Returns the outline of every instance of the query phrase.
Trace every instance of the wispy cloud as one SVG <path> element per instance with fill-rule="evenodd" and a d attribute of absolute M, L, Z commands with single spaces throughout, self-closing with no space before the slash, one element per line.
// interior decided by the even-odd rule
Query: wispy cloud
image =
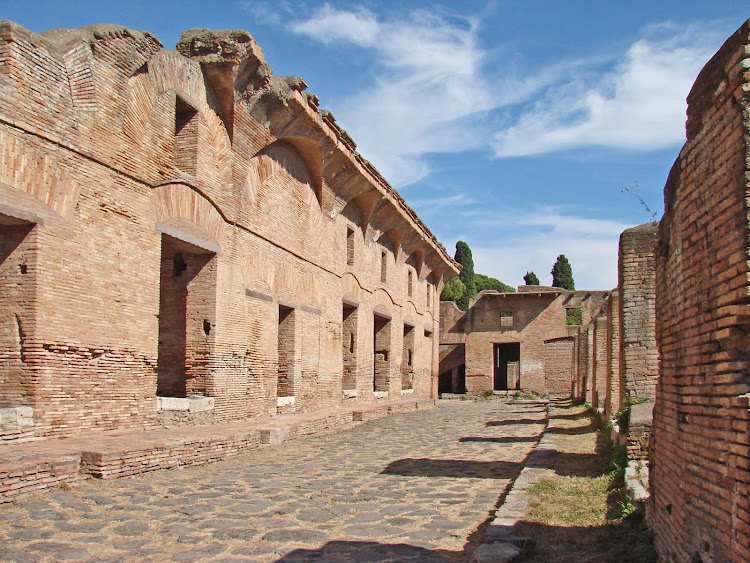
<path fill-rule="evenodd" d="M 420 216 L 426 216 L 441 212 L 449 211 L 454 213 L 459 211 L 460 208 L 464 208 L 478 203 L 478 200 L 463 193 L 459 193 L 450 196 L 429 198 L 413 198 L 409 200 L 409 203 Z"/>
<path fill-rule="evenodd" d="M 679 144 L 684 137 L 685 97 L 699 69 L 719 44 L 719 35 L 710 32 L 711 26 L 659 24 L 647 27 L 625 52 L 606 52 L 527 69 L 518 64 L 495 60 L 489 69 L 489 57 L 480 40 L 480 17 L 450 15 L 440 10 L 410 10 L 384 16 L 357 4 L 339 8 L 326 3 L 314 8 L 289 9 L 288 0 L 276 9 L 287 18 L 297 15 L 290 25 L 293 32 L 329 46 L 344 45 L 372 51 L 371 80 L 352 96 L 337 102 L 334 108 L 339 122 L 352 133 L 364 155 L 375 163 L 396 187 L 416 182 L 430 172 L 426 155 L 490 149 L 496 157 L 520 157 L 586 147 L 599 147 L 647 151 Z M 263 18 L 271 19 L 267 3 L 253 3 Z"/>
<path fill-rule="evenodd" d="M 584 289 L 609 289 L 616 286 L 618 245 L 621 232 L 632 225 L 617 221 L 589 217 L 590 210 L 576 213 L 568 212 L 559 207 L 543 206 L 522 211 L 507 210 L 501 214 L 476 214 L 468 220 L 468 229 L 473 233 L 470 240 L 476 271 L 496 277 L 513 286 L 522 283 L 522 276 L 528 271 L 535 271 L 543 284 L 551 283 L 550 270 L 559 254 L 565 254 L 572 264 L 577 287 Z"/>
<path fill-rule="evenodd" d="M 478 21 L 470 17 L 457 17 L 424 10 L 414 10 L 394 18 L 383 18 L 362 7 L 338 9 L 325 4 L 308 18 L 297 22 L 291 29 L 324 44 L 343 43 L 375 51 L 372 82 L 351 98 L 342 101 L 336 109 L 337 120 L 354 135 L 363 154 L 374 162 L 394 185 L 401 186 L 417 181 L 430 171 L 423 156 L 432 153 L 449 153 L 486 146 L 487 133 L 480 134 L 476 115 L 496 107 L 493 92 L 483 77 L 482 66 L 484 54 L 477 40 Z"/>
<path fill-rule="evenodd" d="M 539 99 L 524 108 L 511 126 L 496 133 L 492 145 L 498 157 L 528 156 L 584 147 L 601 147 L 645 151 L 665 148 L 684 141 L 685 99 L 698 72 L 719 44 L 717 35 L 696 26 L 678 27 L 668 24 L 659 24 L 646 29 L 643 37 L 631 45 L 621 61 L 603 70 L 599 68 L 585 69 L 568 77 L 564 82 L 547 88 Z"/>

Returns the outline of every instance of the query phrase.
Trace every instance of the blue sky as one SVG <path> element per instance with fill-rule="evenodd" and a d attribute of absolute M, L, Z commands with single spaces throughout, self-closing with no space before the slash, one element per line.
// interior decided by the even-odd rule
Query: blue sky
<path fill-rule="evenodd" d="M 475 270 L 518 286 L 527 270 L 535 271 L 543 284 L 551 283 L 550 270 L 558 253 L 570 258 L 577 288 L 608 289 L 617 285 L 617 239 L 623 229 L 651 220 L 644 206 L 623 188 L 637 186 L 644 201 L 660 218 L 663 207 L 662 189 L 669 170 L 684 140 L 685 98 L 699 70 L 722 43 L 750 14 L 750 6 L 741 1 L 705 0 L 608 2 L 583 0 L 559 1 L 412 2 L 374 1 L 173 1 L 85 2 L 0 0 L 0 15 L 37 32 L 57 27 L 76 27 L 98 23 L 117 23 L 154 33 L 168 49 L 173 49 L 182 30 L 195 27 L 248 29 L 260 44 L 276 75 L 300 75 L 355 140 L 361 153 L 374 163 L 452 253 L 457 240 L 466 240 L 474 253 Z"/>

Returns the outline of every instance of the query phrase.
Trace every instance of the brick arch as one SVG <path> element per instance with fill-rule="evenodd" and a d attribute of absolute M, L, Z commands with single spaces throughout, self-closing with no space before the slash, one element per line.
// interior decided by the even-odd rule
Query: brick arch
<path fill-rule="evenodd" d="M 374 309 L 378 309 L 382 312 L 386 311 L 391 312 L 395 306 L 395 302 L 389 292 L 384 289 L 380 288 L 373 293 L 374 303 L 373 302 Z"/>
<path fill-rule="evenodd" d="M 284 140 L 279 140 L 266 146 L 250 159 L 244 193 L 248 202 L 265 214 L 274 214 L 285 206 L 289 217 L 295 218 L 296 223 L 290 226 L 290 231 L 301 230 L 316 244 L 321 238 L 326 227 L 316 191 L 314 176 L 308 165 L 308 161 L 298 150 L 296 146 Z"/>
<path fill-rule="evenodd" d="M 207 199 L 195 189 L 185 184 L 169 183 L 155 188 L 152 192 L 153 201 L 157 223 L 167 223 L 176 220 L 187 221 L 205 233 L 216 245 L 221 244 L 225 225 L 225 221 L 218 209 Z"/>
<path fill-rule="evenodd" d="M 200 148 L 208 153 L 202 160 L 201 170 L 208 183 L 225 186 L 232 185 L 231 154 L 231 142 L 226 128 L 222 120 L 210 105 L 207 90 L 199 64 L 176 53 L 169 51 L 162 51 L 154 56 L 137 70 L 129 79 L 130 95 L 123 124 L 123 131 L 126 137 L 137 146 L 152 146 L 151 139 L 154 134 L 154 119 L 158 112 L 163 112 L 165 106 L 175 102 L 170 98 L 179 97 L 198 112 L 201 126 L 207 138 Z M 212 168 L 206 163 L 212 163 Z"/>
<path fill-rule="evenodd" d="M 325 307 L 325 293 L 320 283 L 314 275 L 308 272 L 299 272 L 294 266 L 287 263 L 278 263 L 262 252 L 252 251 L 244 261 L 241 269 L 244 284 L 247 289 L 261 292 L 273 298 L 286 300 L 296 304 L 313 306 L 319 308 Z"/>
<path fill-rule="evenodd" d="M 0 170 L 0 184 L 4 184 L 6 195 L 0 199 L 0 204 L 7 198 L 6 204 L 10 206 L 18 205 L 29 210 L 32 214 L 41 216 L 48 215 L 50 211 L 70 224 L 73 220 L 75 210 L 80 194 L 80 186 L 58 163 L 53 157 L 30 147 L 24 142 L 7 134 L 0 132 Z M 15 202 L 10 202 L 11 196 Z"/>
<path fill-rule="evenodd" d="M 356 275 L 352 272 L 348 272 L 341 278 L 342 294 L 345 298 L 359 303 L 361 301 L 362 289 L 362 285 Z"/>

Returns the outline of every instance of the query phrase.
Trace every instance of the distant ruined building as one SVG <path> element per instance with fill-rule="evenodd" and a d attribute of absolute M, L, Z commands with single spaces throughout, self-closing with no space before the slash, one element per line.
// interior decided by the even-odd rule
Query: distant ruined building
<path fill-rule="evenodd" d="M 403 398 L 426 399 L 437 395 L 439 295 L 446 281 L 457 274 L 459 268 L 417 216 L 356 149 L 354 143 L 298 77 L 274 77 L 257 43 L 245 31 L 188 30 L 172 52 L 151 35 L 114 25 L 54 30 L 37 35 L 7 20 L 0 23 L 0 439 L 8 442 L 32 438 L 69 436 L 92 430 L 205 424 Z"/>

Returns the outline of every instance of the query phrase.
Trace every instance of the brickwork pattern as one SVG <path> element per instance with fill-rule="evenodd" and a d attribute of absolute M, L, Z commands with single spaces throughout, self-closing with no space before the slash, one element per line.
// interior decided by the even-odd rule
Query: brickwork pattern
<path fill-rule="evenodd" d="M 0 198 L 0 407 L 32 406 L 37 437 L 71 436 L 93 429 L 142 428 L 178 422 L 157 410 L 156 394 L 210 396 L 218 423 L 278 413 L 279 306 L 295 309 L 295 374 L 293 411 L 305 412 L 337 405 L 344 401 L 343 302 L 358 308 L 352 371 L 346 384 L 357 391 L 348 397 L 364 403 L 373 402 L 373 313 L 389 317 L 392 325 L 384 387 L 390 399 L 401 398 L 402 325 L 414 325 L 413 395 L 433 397 L 438 387 L 437 307 L 426 299 L 457 272 L 458 267 L 406 203 L 359 153 L 351 140 L 298 77 L 274 77 L 253 37 L 242 31 L 187 33 L 174 52 L 165 50 L 152 35 L 112 25 L 34 34 L 11 22 L 0 22 Z M 380 282 L 380 259 L 386 253 L 388 281 Z M 182 277 L 174 275 L 179 251 L 187 267 Z M 408 295 L 408 272 L 413 272 L 413 295 Z"/>
<path fill-rule="evenodd" d="M 518 344 L 520 348 L 519 382 L 518 389 L 539 393 L 569 396 L 581 360 L 576 361 L 578 328 L 567 324 L 567 308 L 581 308 L 584 323 L 589 323 L 598 313 L 610 294 L 605 291 L 569 291 L 541 286 L 522 287 L 518 293 L 481 292 L 466 313 L 460 312 L 453 303 L 444 302 L 440 304 L 441 324 L 440 340 L 442 356 L 445 360 L 439 371 L 444 373 L 455 365 L 454 353 L 457 344 L 464 343 L 464 355 L 466 366 L 466 392 L 471 395 L 479 395 L 494 388 L 495 345 Z M 602 347 L 603 359 L 606 364 L 606 349 Z M 594 364 L 586 359 L 582 365 Z"/>
<path fill-rule="evenodd" d="M 619 290 L 614 290 L 611 294 L 606 307 L 607 329 L 609 337 L 607 345 L 607 363 L 606 396 L 604 409 L 606 416 L 610 416 L 618 411 L 622 408 L 622 403 L 620 383 L 619 362 L 620 345 L 619 308 Z"/>
<path fill-rule="evenodd" d="M 748 213 L 747 192 L 750 186 L 750 65 L 750 20 L 731 36 L 700 73 L 688 98 L 687 141 L 671 171 L 665 190 L 665 215 L 661 222 L 656 274 L 656 330 L 661 366 L 652 426 L 649 521 L 660 557 L 666 561 L 749 561 L 750 557 L 750 423 L 748 372 L 750 368 L 747 340 L 750 281 L 748 274 Z"/>
<path fill-rule="evenodd" d="M 621 235 L 619 252 L 620 328 L 622 336 L 620 356 L 620 385 L 626 397 L 639 397 L 653 398 L 658 377 L 659 361 L 654 322 L 655 312 L 655 257 L 658 241 L 658 221 L 625 230 Z"/>

